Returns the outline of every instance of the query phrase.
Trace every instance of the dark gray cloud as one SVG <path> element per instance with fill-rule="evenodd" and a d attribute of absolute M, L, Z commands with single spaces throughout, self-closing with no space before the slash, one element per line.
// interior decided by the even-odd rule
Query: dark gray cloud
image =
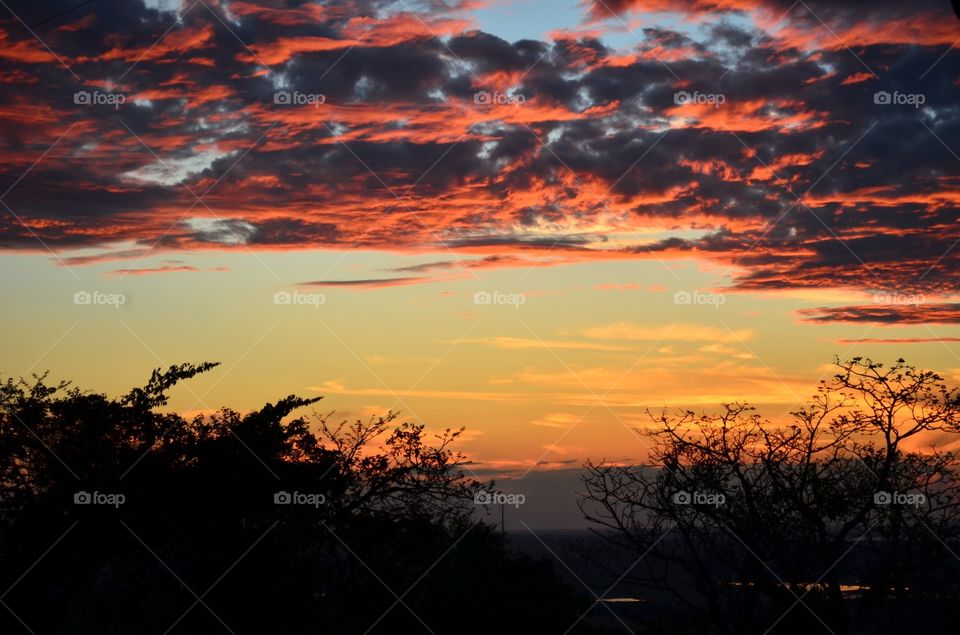
<path fill-rule="evenodd" d="M 803 24 L 827 33 L 812 15 L 790 15 L 792 30 L 779 39 L 723 17 L 697 35 L 647 27 L 631 51 L 609 49 L 602 36 L 509 42 L 491 34 L 447 26 L 460 15 L 453 2 L 420 3 L 416 19 L 381 2 L 328 2 L 318 14 L 312 4 L 275 1 L 211 8 L 196 6 L 182 18 L 132 2 L 109 7 L 96 2 L 43 27 L 41 37 L 79 77 L 78 81 L 10 17 L 0 22 L 7 34 L 0 72 L 1 191 L 17 183 L 4 201 L 20 219 L 0 209 L 0 248 L 19 249 L 88 247 L 126 241 L 168 249 L 365 247 L 411 249 L 440 246 L 476 252 L 498 250 L 504 264 L 534 250 L 581 254 L 608 247 L 607 236 L 583 228 L 619 215 L 625 228 L 701 229 L 704 237 L 617 248 L 618 258 L 697 254 L 746 267 L 736 284 L 751 289 L 845 285 L 869 289 L 957 291 L 955 280 L 960 153 L 960 109 L 957 98 L 960 55 L 943 45 L 898 40 L 907 12 L 901 3 L 881 2 L 866 8 L 820 2 L 808 3 L 840 38 L 873 43 L 805 50 Z M 67 2 L 39 5 L 18 1 L 9 5 L 30 24 L 69 6 Z M 118 107 L 75 104 L 75 91 L 122 92 L 128 99 Z M 277 90 L 325 96 L 323 105 L 293 109 L 273 102 Z M 724 96 L 720 108 L 683 108 L 675 102 L 677 91 Z M 477 91 L 508 91 L 527 103 L 485 106 L 473 102 Z M 901 96 L 922 95 L 923 106 L 874 103 L 878 90 Z M 946 11 L 923 2 L 912 15 L 919 24 Z M 711 4 L 692 0 L 683 6 L 696 12 Z M 767 9 L 789 8 L 785 2 L 768 0 Z"/>

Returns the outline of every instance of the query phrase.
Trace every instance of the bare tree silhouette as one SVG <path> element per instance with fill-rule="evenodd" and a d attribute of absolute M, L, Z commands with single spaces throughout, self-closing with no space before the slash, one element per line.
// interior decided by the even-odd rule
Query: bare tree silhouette
<path fill-rule="evenodd" d="M 705 613 L 716 629 L 728 633 L 795 633 L 904 632 L 904 628 L 941 627 L 956 620 L 960 586 L 957 543 L 960 536 L 959 453 L 937 448 L 960 440 L 960 401 L 957 389 L 948 387 L 937 373 L 916 368 L 901 360 L 888 367 L 865 358 L 837 361 L 839 371 L 785 422 L 768 422 L 747 404 L 727 404 L 719 414 L 651 412 L 652 427 L 641 430 L 653 443 L 649 466 L 621 466 L 588 462 L 580 508 L 605 539 L 635 555 L 648 553 L 628 578 L 635 584 L 670 594 L 687 609 Z M 847 600 L 844 592 L 855 588 L 859 601 Z"/>

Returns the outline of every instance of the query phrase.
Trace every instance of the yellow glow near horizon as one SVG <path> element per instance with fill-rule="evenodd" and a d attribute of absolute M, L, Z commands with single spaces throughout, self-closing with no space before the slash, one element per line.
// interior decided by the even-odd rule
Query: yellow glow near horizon
<path fill-rule="evenodd" d="M 144 382 L 152 368 L 188 361 L 221 361 L 223 366 L 172 391 L 171 409 L 196 413 L 225 406 L 247 411 L 291 393 L 325 398 L 316 409 L 346 420 L 399 410 L 403 419 L 426 423 L 432 429 L 467 427 L 460 449 L 481 465 L 523 470 L 540 460 L 544 467 L 577 466 L 585 459 L 638 460 L 646 454 L 635 428 L 646 424 L 646 408 L 714 409 L 722 402 L 749 401 L 775 419 L 813 393 L 833 356 L 868 355 L 880 360 L 903 356 L 913 363 L 955 375 L 960 363 L 952 343 L 838 345 L 837 340 L 888 335 L 912 337 L 956 336 L 956 327 L 882 327 L 866 324 L 812 324 L 799 321 L 796 310 L 825 305 L 829 296 L 729 293 L 716 300 L 724 273 L 696 261 L 588 263 L 524 271 L 493 269 L 445 282 L 367 289 L 293 286 L 333 267 L 324 279 L 345 279 L 427 259 L 376 253 L 299 252 L 283 254 L 193 254 L 188 259 L 200 272 L 120 277 L 103 275 L 104 266 L 72 267 L 80 279 L 43 257 L 3 257 L 9 275 L 3 277 L 5 378 L 50 369 L 52 378 L 76 380 L 81 388 L 118 394 Z M 125 293 L 123 306 L 73 304 L 74 292 Z M 275 304 L 274 293 L 294 290 L 323 296 L 323 302 Z M 702 295 L 687 305 L 673 296 L 678 291 Z"/>

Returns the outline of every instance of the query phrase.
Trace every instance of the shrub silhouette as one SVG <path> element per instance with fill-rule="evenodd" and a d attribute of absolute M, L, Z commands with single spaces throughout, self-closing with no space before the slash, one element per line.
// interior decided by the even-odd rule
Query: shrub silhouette
<path fill-rule="evenodd" d="M 462 457 L 451 449 L 460 432 L 448 431 L 431 441 L 422 425 L 396 424 L 396 414 L 348 424 L 331 425 L 328 416 L 294 417 L 294 413 L 319 401 L 289 396 L 246 415 L 227 409 L 188 420 L 162 410 L 174 385 L 216 367 L 208 363 L 154 371 L 147 384 L 117 399 L 82 391 L 65 383 L 49 384 L 45 376 L 0 384 L 0 570 L 4 579 L 0 621 L 4 632 L 67 633 L 262 633 L 266 632 L 409 633 L 564 632 L 588 605 L 557 580 L 550 568 L 507 555 L 495 528 L 476 519 L 473 496 L 481 485 L 463 475 Z"/>

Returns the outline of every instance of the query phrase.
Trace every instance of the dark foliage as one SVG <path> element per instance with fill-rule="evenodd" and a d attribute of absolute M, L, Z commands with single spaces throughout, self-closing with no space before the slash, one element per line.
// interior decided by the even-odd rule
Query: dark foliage
<path fill-rule="evenodd" d="M 421 425 L 396 424 L 394 416 L 335 426 L 324 416 L 294 418 L 294 412 L 319 400 L 290 396 L 245 415 L 226 409 L 190 420 L 161 411 L 173 386 L 216 365 L 184 365 L 154 372 L 147 384 L 118 399 L 81 391 L 66 384 L 49 385 L 44 377 L 0 384 L 0 593 L 0 632 L 128 634 L 133 633 L 413 633 L 564 632 L 589 605 L 558 582 L 550 568 L 509 556 L 494 528 L 477 520 L 472 499 L 480 484 L 464 477 L 460 456 L 450 449 L 459 433 L 449 431 L 431 440 Z"/>

